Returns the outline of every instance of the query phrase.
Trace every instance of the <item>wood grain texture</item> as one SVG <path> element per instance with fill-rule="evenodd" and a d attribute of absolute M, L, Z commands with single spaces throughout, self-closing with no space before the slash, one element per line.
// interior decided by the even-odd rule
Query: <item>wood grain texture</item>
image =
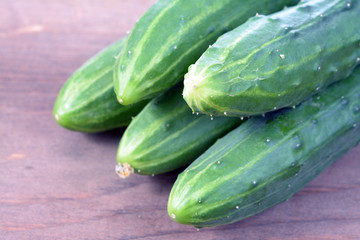
<path fill-rule="evenodd" d="M 172 222 L 166 213 L 167 197 L 176 178 L 176 172 L 155 177 L 133 176 L 126 180 L 119 179 L 114 172 L 116 151 L 123 129 L 99 134 L 84 134 L 67 131 L 56 125 L 52 118 L 51 112 L 57 93 L 67 78 L 86 60 L 102 48 L 122 37 L 155 0 L 52 0 L 1 0 L 0 5 L 0 230 L 0 239 L 152 239 L 156 240 L 179 239 L 360 239 L 360 147 L 353 149 L 291 199 L 256 216 L 235 224 L 199 230 Z"/>

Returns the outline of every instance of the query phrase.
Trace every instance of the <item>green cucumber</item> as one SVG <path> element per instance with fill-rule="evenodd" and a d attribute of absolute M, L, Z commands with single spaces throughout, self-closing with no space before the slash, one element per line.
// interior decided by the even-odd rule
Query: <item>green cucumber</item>
<path fill-rule="evenodd" d="M 132 172 L 148 175 L 153 175 L 168 172 L 188 164 L 193 160 L 200 155 L 218 139 L 237 126 L 241 123 L 241 119 L 237 118 L 225 117 L 211 118 L 204 115 L 198 116 L 193 114 L 181 96 L 182 85 L 173 88 L 149 102 L 146 106 L 133 120 L 124 133 L 119 145 L 117 157 L 118 164 L 115 169 L 119 176 L 126 177 Z"/>
<path fill-rule="evenodd" d="M 250 19 L 244 24 L 234 30 L 223 35 L 205 52 L 195 64 L 189 67 L 189 71 L 185 77 L 184 98 L 193 111 L 207 114 L 220 115 L 226 112 L 228 116 L 242 116 L 257 115 L 289 106 L 296 105 L 330 84 L 336 81 L 346 78 L 360 62 L 360 23 L 359 19 L 360 9 L 360 0 L 354 0 L 304 0 L 298 5 L 268 16 L 257 16 Z"/>
<path fill-rule="evenodd" d="M 70 130 L 86 132 L 98 132 L 108 130 L 119 127 L 128 125 L 132 116 L 134 116 L 145 106 L 146 102 L 141 102 L 133 105 L 125 106 L 120 105 L 116 99 L 113 86 L 113 67 L 115 60 L 115 56 L 120 52 L 124 45 L 126 39 L 124 38 L 100 52 L 83 64 L 68 80 L 62 88 L 58 96 L 54 107 L 53 114 L 55 119 L 58 124 Z"/>
<path fill-rule="evenodd" d="M 218 141 L 196 160 L 182 173 L 178 177 L 171 191 L 168 206 L 168 213 L 176 221 L 180 223 L 194 225 L 198 227 L 205 227 L 232 223 L 258 213 L 288 199 L 338 158 L 358 143 L 360 139 L 360 67 L 347 79 L 336 83 L 320 93 L 315 95 L 294 109 L 284 109 L 265 117 L 253 117 Z"/>
<path fill-rule="evenodd" d="M 150 8 L 136 24 L 129 37 L 123 52 L 116 64 L 114 73 L 115 89 L 119 102 L 124 105 L 130 104 L 157 96 L 182 79 L 189 65 L 195 62 L 207 48 L 211 44 L 222 34 L 238 26 L 257 13 L 267 14 L 280 10 L 286 5 L 294 5 L 299 0 L 220 0 L 159 0 Z"/>

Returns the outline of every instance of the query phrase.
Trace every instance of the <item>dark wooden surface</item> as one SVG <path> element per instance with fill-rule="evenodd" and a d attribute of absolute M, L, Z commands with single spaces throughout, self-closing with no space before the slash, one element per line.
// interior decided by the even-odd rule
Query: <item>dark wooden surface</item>
<path fill-rule="evenodd" d="M 181 239 L 360 239 L 360 147 L 353 149 L 290 200 L 252 218 L 230 225 L 198 230 L 192 227 L 181 225 L 171 221 L 166 212 L 167 198 L 172 185 L 176 178 L 176 173 L 153 177 L 134 176 L 126 180 L 119 179 L 115 174 L 114 169 L 117 146 L 123 130 L 91 135 L 67 131 L 56 125 L 51 114 L 53 104 L 60 87 L 77 67 L 99 50 L 123 36 L 154 0 L 52 0 L 1 0 L 0 5 L 0 239 L 152 239 L 156 240 Z"/>

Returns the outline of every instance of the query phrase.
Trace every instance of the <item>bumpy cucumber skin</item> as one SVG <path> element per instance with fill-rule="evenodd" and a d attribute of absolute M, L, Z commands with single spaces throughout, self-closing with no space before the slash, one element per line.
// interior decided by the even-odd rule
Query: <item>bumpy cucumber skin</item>
<path fill-rule="evenodd" d="M 184 98 L 193 111 L 215 115 L 222 115 L 226 111 L 228 116 L 240 116 L 257 115 L 289 106 L 296 105 L 330 84 L 336 81 L 346 78 L 360 61 L 360 23 L 359 19 L 360 11 L 360 0 L 349 1 L 339 0 L 305 0 L 298 5 L 268 16 L 257 16 L 250 19 L 244 24 L 220 37 L 213 46 L 208 49 L 195 64 L 189 67 L 189 71 L 185 76 Z"/>
<path fill-rule="evenodd" d="M 123 38 L 97 54 L 80 67 L 68 80 L 62 88 L 57 98 L 53 111 L 53 116 L 58 124 L 70 130 L 86 132 L 98 132 L 113 129 L 119 127 L 128 125 L 131 120 L 131 117 L 136 115 L 144 107 L 147 102 L 141 102 L 137 104 L 126 106 L 120 105 L 117 101 L 113 86 L 113 66 L 115 62 L 115 56 L 120 52 L 124 45 L 126 38 Z"/>
<path fill-rule="evenodd" d="M 163 94 L 149 102 L 146 106 L 133 120 L 124 133 L 119 145 L 117 157 L 117 161 L 122 164 L 127 163 L 133 168 L 135 173 L 147 175 L 154 175 L 171 171 L 188 164 L 200 155 L 218 139 L 239 125 L 243 121 L 238 118 L 224 117 L 212 118 L 204 115 L 198 116 L 192 113 L 182 97 L 182 85 L 174 87 Z"/>
<path fill-rule="evenodd" d="M 336 83 L 321 93 L 315 95 L 301 104 L 295 109 L 285 109 L 264 118 L 260 117 L 251 118 L 217 142 L 180 174 L 171 192 L 168 204 L 168 213 L 177 222 L 202 227 L 206 227 L 231 223 L 253 215 L 288 199 L 314 178 L 339 157 L 358 143 L 360 139 L 360 67 L 347 79 Z"/>
<path fill-rule="evenodd" d="M 126 105 L 157 96 L 176 83 L 182 80 L 188 66 L 196 61 L 207 48 L 211 44 L 221 35 L 243 23 L 250 17 L 257 13 L 268 14 L 280 10 L 286 5 L 296 4 L 299 0 L 240 0 L 169 0 L 159 0 L 142 17 L 131 32 L 123 53 L 117 61 L 114 73 L 115 89 L 119 102 Z"/>

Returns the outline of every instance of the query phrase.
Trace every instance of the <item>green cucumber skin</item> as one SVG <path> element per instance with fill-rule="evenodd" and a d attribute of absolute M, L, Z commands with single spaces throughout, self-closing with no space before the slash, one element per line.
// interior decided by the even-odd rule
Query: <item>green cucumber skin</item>
<path fill-rule="evenodd" d="M 296 105 L 330 84 L 347 77 L 359 63 L 360 58 L 360 1 L 356 0 L 349 1 L 339 0 L 305 0 L 298 5 L 268 16 L 257 16 L 250 19 L 244 24 L 220 37 L 199 59 L 195 64 L 189 67 L 189 71 L 185 76 L 184 98 L 193 111 L 207 114 L 221 115 L 226 111 L 228 116 L 242 116 L 257 115 L 279 109 L 284 107 Z"/>
<path fill-rule="evenodd" d="M 182 86 L 178 86 L 173 88 L 149 102 L 146 106 L 133 120 L 126 130 L 120 142 L 117 157 L 119 163 L 127 163 L 133 168 L 135 173 L 147 175 L 154 175 L 171 171 L 188 164 L 193 160 L 200 155 L 218 139 L 239 125 L 242 121 L 238 118 L 224 117 L 212 118 L 204 115 L 198 116 L 192 113 L 183 99 L 181 94 L 182 90 Z"/>
<path fill-rule="evenodd" d="M 360 67 L 349 78 L 334 84 L 327 89 L 304 102 L 294 109 L 285 109 L 264 118 L 260 117 L 253 117 L 218 141 L 179 175 L 171 191 L 168 206 L 168 213 L 176 222 L 202 227 L 207 227 L 232 223 L 256 214 L 270 207 L 289 199 L 295 193 L 314 178 L 339 157 L 357 144 L 360 139 Z"/>
<path fill-rule="evenodd" d="M 130 35 L 123 52 L 116 64 L 114 73 L 115 89 L 119 102 L 126 105 L 157 96 L 182 79 L 187 70 L 188 66 L 196 61 L 207 48 L 211 44 L 221 35 L 243 23 L 250 17 L 257 13 L 268 14 L 280 10 L 286 5 L 295 5 L 299 0 L 240 0 L 196 0 L 158 0 L 143 16 L 136 24 Z"/>
<path fill-rule="evenodd" d="M 67 81 L 62 88 L 57 98 L 53 111 L 54 118 L 59 125 L 70 130 L 85 132 L 98 132 L 112 129 L 128 125 L 131 120 L 131 117 L 136 115 L 144 107 L 147 102 L 141 102 L 133 105 L 125 106 L 120 105 L 116 99 L 113 86 L 113 66 L 115 62 L 115 56 L 120 52 L 124 45 L 126 38 L 123 38 L 97 54 L 81 66 Z"/>

